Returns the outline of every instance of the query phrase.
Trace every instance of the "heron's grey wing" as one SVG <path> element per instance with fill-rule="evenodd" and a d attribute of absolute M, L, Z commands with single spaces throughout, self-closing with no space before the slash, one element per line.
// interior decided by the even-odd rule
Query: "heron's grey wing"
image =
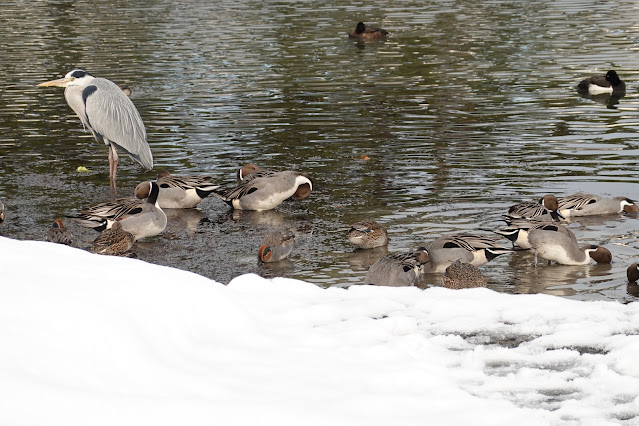
<path fill-rule="evenodd" d="M 122 148 L 145 168 L 149 169 L 153 168 L 153 160 L 150 148 L 146 140 L 145 127 L 139 114 L 132 102 L 114 82 L 100 78 L 95 78 L 82 94 L 85 106 L 85 113 L 87 121 L 90 127 L 97 135 Z"/>

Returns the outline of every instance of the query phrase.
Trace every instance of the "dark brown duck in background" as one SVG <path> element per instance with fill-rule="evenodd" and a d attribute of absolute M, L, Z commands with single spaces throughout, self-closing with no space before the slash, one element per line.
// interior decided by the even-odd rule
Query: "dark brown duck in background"
<path fill-rule="evenodd" d="M 363 22 L 358 22 L 355 30 L 349 33 L 349 38 L 356 38 L 364 40 L 373 40 L 385 38 L 388 34 L 388 31 L 384 30 L 384 29 L 366 26 Z"/>

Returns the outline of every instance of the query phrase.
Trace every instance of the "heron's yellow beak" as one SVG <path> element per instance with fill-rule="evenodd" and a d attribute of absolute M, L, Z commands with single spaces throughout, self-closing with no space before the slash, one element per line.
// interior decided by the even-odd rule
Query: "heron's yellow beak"
<path fill-rule="evenodd" d="M 70 82 L 74 80 L 74 78 L 60 78 L 62 79 L 58 79 L 45 82 L 38 84 L 38 87 L 49 87 L 53 86 L 60 87 L 67 87 Z"/>

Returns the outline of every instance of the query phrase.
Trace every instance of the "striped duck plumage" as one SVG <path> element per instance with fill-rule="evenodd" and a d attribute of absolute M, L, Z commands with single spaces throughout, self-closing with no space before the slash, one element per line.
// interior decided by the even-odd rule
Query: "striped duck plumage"
<path fill-rule="evenodd" d="M 416 251 L 385 256 L 373 264 L 369 269 L 365 278 L 365 284 L 369 284 L 389 286 L 409 286 L 414 284 L 420 274 L 420 269 L 423 264 L 428 261 L 428 253 L 425 248 L 421 247 Z"/>
<path fill-rule="evenodd" d="M 136 240 L 157 235 L 165 229 L 167 221 L 166 215 L 157 203 L 159 188 L 156 182 L 144 182 L 135 187 L 135 197 L 122 198 L 99 204 L 79 212 L 74 216 L 69 216 L 82 226 L 94 229 L 100 232 L 111 227 L 115 221 L 120 222 L 124 230 L 133 234 Z"/>

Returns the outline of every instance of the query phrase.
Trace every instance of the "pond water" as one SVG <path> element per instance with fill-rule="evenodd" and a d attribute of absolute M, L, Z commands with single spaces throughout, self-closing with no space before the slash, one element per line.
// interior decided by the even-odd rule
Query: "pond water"
<path fill-rule="evenodd" d="M 148 172 L 128 158 L 121 158 L 118 177 L 121 197 L 162 168 L 178 175 L 211 174 L 216 182 L 233 181 L 236 168 L 249 161 L 271 169 L 297 169 L 312 175 L 317 187 L 310 198 L 267 212 L 234 212 L 217 198 L 205 199 L 196 210 L 168 211 L 169 223 L 164 234 L 136 244 L 135 253 L 139 259 L 195 272 L 225 283 L 241 273 L 294 277 L 324 286 L 362 283 L 368 264 L 383 253 L 354 252 L 345 237 L 350 224 L 369 217 L 389 228 L 389 253 L 412 250 L 447 232 L 479 230 L 496 225 L 510 205 L 549 193 L 565 195 L 580 191 L 639 198 L 637 159 L 639 53 L 639 7 L 634 1 L 403 1 L 354 2 L 346 6 L 336 1 L 154 1 L 133 7 L 130 2 L 50 1 L 19 1 L 6 5 L 0 18 L 2 53 L 0 60 L 0 197 L 7 206 L 7 220 L 0 228 L 0 235 L 22 239 L 42 239 L 54 219 L 109 199 L 107 149 L 87 134 L 65 101 L 61 89 L 35 87 L 78 67 L 133 88 L 132 98 L 145 123 L 155 162 L 155 170 Z M 639 259 L 638 217 L 615 216 L 577 221 L 570 225 L 581 242 L 607 246 L 615 256 L 613 265 L 579 267 L 531 265 L 532 255 L 524 252 L 499 257 L 482 268 L 490 288 L 507 293 L 545 293 L 574 298 L 631 301 L 639 298 L 624 276 L 627 266 Z M 628 94 L 615 105 L 578 96 L 573 87 L 584 77 L 603 73 L 614 68 L 628 84 Z M 297 231 L 296 248 L 289 261 L 260 268 L 255 261 L 261 233 L 285 225 Z M 386 41 L 360 43 L 347 39 L 358 20 L 385 28 L 391 34 Z M 97 234 L 67 221 L 81 248 L 88 247 Z M 422 276 L 419 286 L 439 285 L 440 276 Z M 88 168 L 88 173 L 76 172 L 78 165 Z"/>

